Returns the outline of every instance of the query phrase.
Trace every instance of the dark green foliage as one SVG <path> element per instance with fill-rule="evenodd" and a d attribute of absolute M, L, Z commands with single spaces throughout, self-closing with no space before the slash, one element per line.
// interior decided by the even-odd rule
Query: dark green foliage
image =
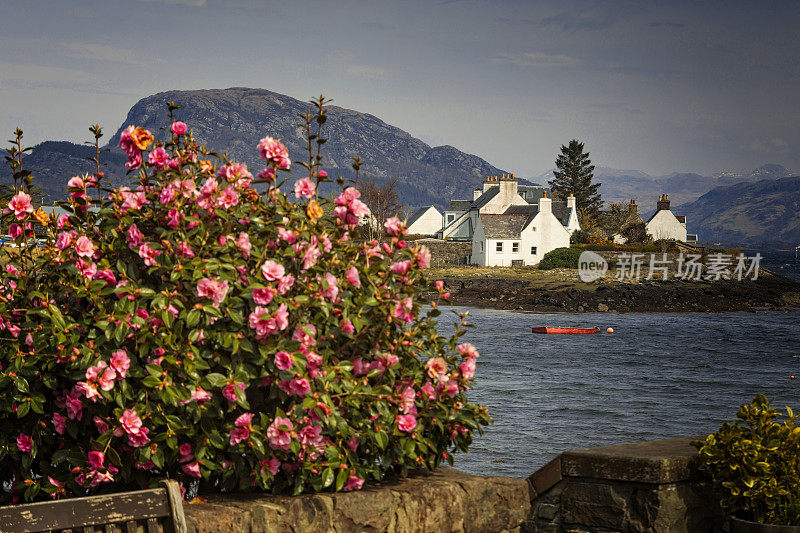
<path fill-rule="evenodd" d="M 561 145 L 561 152 L 555 161 L 558 170 L 554 171 L 554 179 L 549 182 L 553 194 L 562 198 L 566 198 L 571 194 L 575 196 L 577 209 L 582 218 L 586 216 L 595 218 L 602 206 L 601 196 L 598 192 L 601 183 L 592 183 L 594 167 L 591 163 L 588 152 L 584 152 L 584 144 L 573 138 L 567 146 Z"/>
<path fill-rule="evenodd" d="M 587 232 L 583 230 L 576 230 L 571 234 L 570 239 L 570 244 L 588 244 L 592 241 L 590 240 L 591 235 Z"/>
<path fill-rule="evenodd" d="M 758 394 L 751 404 L 741 405 L 737 414 L 738 419 L 731 424 L 726 422 L 718 431 L 710 435 L 703 441 L 693 441 L 693 445 L 698 448 L 701 460 L 700 469 L 710 475 L 715 489 L 719 494 L 722 507 L 740 518 L 768 524 L 800 525 L 800 428 L 795 425 L 796 417 L 788 406 L 786 419 L 782 421 L 778 411 L 770 407 L 770 403 L 764 395 Z"/>
<path fill-rule="evenodd" d="M 556 268 L 566 268 L 577 269 L 579 257 L 581 254 L 582 250 L 578 248 L 558 248 L 545 254 L 543 258 L 539 264 L 538 268 L 542 270 L 548 270 Z"/>
<path fill-rule="evenodd" d="M 626 243 L 629 244 L 644 243 L 648 243 L 651 239 L 648 233 L 644 222 L 636 222 L 638 223 L 629 224 L 621 230 L 621 235 L 627 239 Z"/>

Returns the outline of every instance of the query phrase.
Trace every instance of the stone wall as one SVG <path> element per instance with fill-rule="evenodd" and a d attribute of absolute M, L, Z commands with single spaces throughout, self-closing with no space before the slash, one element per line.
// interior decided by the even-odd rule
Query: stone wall
<path fill-rule="evenodd" d="M 530 513 L 530 498 L 528 484 L 524 479 L 473 476 L 448 468 L 439 468 L 436 473 L 368 487 L 355 492 L 311 494 L 293 497 L 258 494 L 205 497 L 205 503 L 184 504 L 188 533 L 207 533 L 216 532 L 249 533 L 288 532 L 301 533 L 342 532 L 417 532 L 421 533 L 444 532 L 518 532 Z"/>
<path fill-rule="evenodd" d="M 466 264 L 466 259 L 472 252 L 472 242 L 466 242 L 448 241 L 437 239 L 421 239 L 417 241 L 415 241 L 428 247 L 431 253 L 431 265 L 450 264 Z"/>
<path fill-rule="evenodd" d="M 531 515 L 522 528 L 523 533 L 585 533 L 605 531 L 634 532 L 719 532 L 723 524 L 723 515 L 713 494 L 696 469 L 698 457 L 696 449 L 688 445 L 692 438 L 679 438 L 564 452 L 530 477 Z"/>

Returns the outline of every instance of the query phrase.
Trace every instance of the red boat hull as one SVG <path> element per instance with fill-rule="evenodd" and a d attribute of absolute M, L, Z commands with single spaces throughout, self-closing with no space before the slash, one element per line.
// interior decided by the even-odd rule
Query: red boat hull
<path fill-rule="evenodd" d="M 540 334 L 593 334 L 598 332 L 598 328 L 570 328 L 548 327 L 532 327 L 532 332 Z"/>

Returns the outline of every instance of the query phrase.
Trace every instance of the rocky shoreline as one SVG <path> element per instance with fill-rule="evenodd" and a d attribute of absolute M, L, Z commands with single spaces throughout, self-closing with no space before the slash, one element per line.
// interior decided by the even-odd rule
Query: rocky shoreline
<path fill-rule="evenodd" d="M 534 312 L 721 312 L 800 308 L 800 283 L 762 270 L 763 274 L 756 280 L 723 280 L 711 282 L 690 282 L 681 280 L 626 282 L 606 279 L 590 284 L 577 282 L 567 275 L 560 284 L 522 277 L 493 277 L 489 275 L 474 277 L 454 275 L 440 277 L 451 294 L 451 302 L 456 305 Z"/>

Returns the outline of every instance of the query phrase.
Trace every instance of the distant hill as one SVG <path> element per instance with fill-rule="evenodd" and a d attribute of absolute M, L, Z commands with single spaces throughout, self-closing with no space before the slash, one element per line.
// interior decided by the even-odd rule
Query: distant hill
<path fill-rule="evenodd" d="M 719 186 L 747 182 L 753 182 L 765 179 L 776 179 L 793 175 L 791 171 L 780 165 L 774 164 L 766 164 L 746 174 L 734 173 L 722 173 L 712 176 L 706 176 L 695 173 L 674 173 L 664 176 L 651 176 L 639 170 L 623 170 L 597 166 L 594 173 L 594 180 L 601 183 L 600 192 L 605 202 L 616 202 L 636 199 L 642 213 L 655 210 L 656 201 L 661 194 L 669 194 L 673 206 L 691 202 L 707 192 Z M 552 179 L 552 170 L 534 178 L 544 184 Z"/>
<path fill-rule="evenodd" d="M 430 205 L 444 206 L 453 198 L 471 198 L 473 189 L 487 176 L 507 173 L 477 156 L 465 153 L 451 146 L 433 147 L 372 115 L 330 105 L 323 134 L 328 140 L 323 151 L 325 168 L 331 176 L 353 177 L 352 158 L 359 155 L 363 161 L 360 178 L 373 178 L 381 184 L 394 177 L 399 177 L 398 190 L 402 202 L 410 206 Z M 120 131 L 131 124 L 142 126 L 156 133 L 169 125 L 166 102 L 173 101 L 184 106 L 175 113 L 177 118 L 187 123 L 198 140 L 218 152 L 227 151 L 234 159 L 246 162 L 255 173 L 265 165 L 256 151 L 257 142 L 266 135 L 281 139 L 288 149 L 293 160 L 305 159 L 303 131 L 297 125 L 310 104 L 287 96 L 261 89 L 233 88 L 222 90 L 173 91 L 155 94 L 139 101 L 130 110 L 125 121 L 107 143 L 112 151 L 102 158 L 108 164 L 104 171 L 117 185 L 125 181 L 124 156 L 118 147 Z M 92 170 L 92 163 L 83 159 L 93 154 L 93 148 L 65 142 L 45 142 L 26 157 L 25 168 L 30 168 L 51 201 L 65 197 L 65 184 L 68 177 Z M 4 184 L 9 178 L 9 171 L 1 169 L 0 178 Z M 302 167 L 295 165 L 296 172 L 302 173 Z"/>
<path fill-rule="evenodd" d="M 787 243 L 800 244 L 800 175 L 775 179 L 765 179 L 755 182 L 744 182 L 715 188 L 694 201 L 672 209 L 676 213 L 686 215 L 689 233 L 697 233 L 701 241 L 742 244 Z"/>

